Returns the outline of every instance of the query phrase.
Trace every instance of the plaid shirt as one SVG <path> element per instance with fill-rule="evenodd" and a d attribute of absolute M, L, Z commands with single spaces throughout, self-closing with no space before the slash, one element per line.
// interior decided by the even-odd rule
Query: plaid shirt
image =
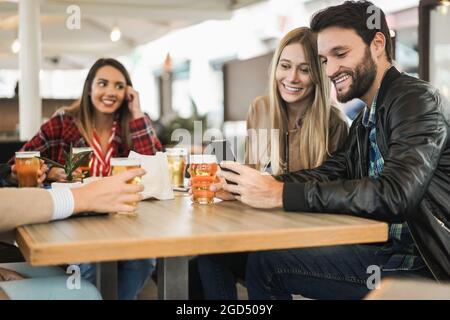
<path fill-rule="evenodd" d="M 390 255 L 388 262 L 383 266 L 383 270 L 387 271 L 400 270 L 409 270 L 423 267 L 424 263 L 417 251 L 415 244 L 406 222 L 402 224 L 391 224 L 389 227 L 389 238 L 388 243 L 378 252 L 381 254 L 386 254 Z M 377 144 L 376 137 L 376 106 L 377 94 L 375 96 L 370 110 L 366 105 L 362 119 L 362 124 L 369 132 L 369 164 L 368 173 L 369 177 L 376 179 L 380 176 L 384 166 L 384 160 Z"/>
<path fill-rule="evenodd" d="M 43 124 L 37 134 L 23 146 L 21 150 L 28 151 L 40 151 L 41 155 L 48 158 L 63 164 L 65 163 L 64 151 L 69 152 L 70 144 L 74 147 L 86 147 L 88 144 L 79 131 L 72 117 L 64 112 L 60 112 Z M 133 150 L 141 154 L 152 155 L 162 150 L 162 146 L 159 140 L 155 135 L 148 117 L 143 117 L 129 122 L 129 127 Z M 113 140 L 113 157 L 127 157 L 131 149 L 126 144 L 121 136 L 120 122 Z M 14 164 L 15 158 L 13 157 L 8 163 Z"/>

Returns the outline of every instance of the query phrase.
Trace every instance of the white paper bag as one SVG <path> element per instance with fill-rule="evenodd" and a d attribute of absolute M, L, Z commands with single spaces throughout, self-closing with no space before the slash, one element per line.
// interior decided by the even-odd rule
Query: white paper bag
<path fill-rule="evenodd" d="M 144 190 L 142 193 L 144 199 L 155 198 L 161 200 L 165 200 L 174 199 L 173 191 L 170 180 L 167 157 L 166 153 L 158 152 L 153 156 L 142 155 L 133 151 L 131 151 L 128 157 L 131 158 L 137 158 L 141 159 L 141 167 L 145 169 L 147 173 L 141 178 L 141 182 L 144 186 Z"/>

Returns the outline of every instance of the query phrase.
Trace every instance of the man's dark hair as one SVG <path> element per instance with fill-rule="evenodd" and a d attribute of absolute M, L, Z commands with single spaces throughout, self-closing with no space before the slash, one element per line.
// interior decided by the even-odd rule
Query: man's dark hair
<path fill-rule="evenodd" d="M 330 27 L 338 27 L 355 30 L 358 35 L 362 38 L 365 43 L 369 46 L 378 31 L 379 32 L 383 33 L 386 39 L 385 49 L 387 58 L 389 62 L 392 62 L 392 44 L 389 29 L 386 20 L 384 12 L 369 1 L 346 1 L 343 4 L 329 7 L 318 12 L 313 16 L 310 25 L 311 29 L 315 32 L 319 32 L 324 29 Z M 376 26 L 373 22 L 373 15 L 378 13 L 380 13 L 379 26 Z"/>

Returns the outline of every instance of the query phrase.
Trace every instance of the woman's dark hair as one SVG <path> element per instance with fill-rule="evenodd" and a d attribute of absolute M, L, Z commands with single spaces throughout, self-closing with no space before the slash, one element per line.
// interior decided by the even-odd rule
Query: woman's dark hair
<path fill-rule="evenodd" d="M 132 82 L 129 74 L 123 64 L 116 60 L 111 58 L 100 58 L 93 64 L 89 71 L 84 84 L 80 104 L 88 106 L 89 112 L 94 112 L 94 107 L 90 95 L 92 84 L 98 70 L 105 66 L 109 66 L 113 67 L 121 72 L 125 79 L 126 85 L 132 86 Z M 119 110 L 120 116 L 127 108 L 127 103 L 125 98 Z"/>
<path fill-rule="evenodd" d="M 132 86 L 132 82 L 129 74 L 125 67 L 117 60 L 110 58 L 101 58 L 94 63 L 90 69 L 84 83 L 82 97 L 71 106 L 66 108 L 61 108 L 66 112 L 72 115 L 81 133 L 87 141 L 92 142 L 92 129 L 94 113 L 94 106 L 91 99 L 91 89 L 93 81 L 99 69 L 105 66 L 110 66 L 121 72 L 125 79 L 126 85 Z M 128 103 L 125 98 L 117 112 L 118 119 L 120 123 L 122 132 L 122 139 L 126 144 L 131 145 L 131 140 L 129 132 L 128 123 L 131 119 L 131 114 L 128 107 Z"/>
<path fill-rule="evenodd" d="M 311 29 L 315 32 L 319 32 L 324 29 L 330 27 L 339 27 L 347 29 L 353 29 L 362 39 L 369 47 L 377 32 L 381 32 L 385 36 L 386 42 L 385 49 L 387 58 L 389 62 L 392 62 L 392 43 L 389 28 L 387 24 L 384 12 L 369 1 L 347 1 L 340 5 L 332 6 L 317 12 L 312 18 L 310 25 Z M 373 18 L 377 13 L 381 16 Z M 373 22 L 379 22 L 379 25 Z"/>

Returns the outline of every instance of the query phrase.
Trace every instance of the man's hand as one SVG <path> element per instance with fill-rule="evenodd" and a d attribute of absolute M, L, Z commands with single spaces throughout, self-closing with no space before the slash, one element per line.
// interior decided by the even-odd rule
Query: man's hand
<path fill-rule="evenodd" d="M 7 269 L 1 268 L 0 269 L 0 282 L 5 281 L 12 281 L 25 279 L 25 277 L 18 273 Z"/>
<path fill-rule="evenodd" d="M 271 176 L 262 175 L 260 171 L 251 168 L 237 163 L 235 162 L 225 161 L 220 164 L 221 168 L 231 170 L 237 173 L 221 170 L 218 174 L 220 177 L 229 181 L 237 183 L 237 185 L 228 184 L 226 183 L 222 184 L 222 189 L 229 193 L 227 194 L 236 193 L 240 195 L 235 197 L 235 198 L 252 207 L 259 208 L 282 208 L 282 201 L 283 183 L 276 180 Z M 218 187 L 217 183 L 210 188 Z"/>
<path fill-rule="evenodd" d="M 216 197 L 222 200 L 236 200 L 237 198 L 232 194 L 224 189 L 224 188 L 227 184 L 227 183 L 224 178 L 220 176 L 216 176 L 216 180 L 215 183 L 210 186 L 210 190 L 214 192 L 215 192 L 215 197 Z M 219 175 L 220 173 L 220 169 L 218 173 Z"/>
<path fill-rule="evenodd" d="M 223 189 L 223 187 L 226 183 L 225 179 L 216 175 L 216 177 L 215 181 L 210 187 L 210 191 L 216 192 L 215 193 L 215 197 L 222 200 L 236 200 L 235 196 L 228 192 Z M 193 195 L 191 183 L 191 181 L 189 178 L 188 183 L 189 189 L 189 193 L 191 196 Z M 220 173 L 220 169 L 219 167 L 219 171 Z"/>

